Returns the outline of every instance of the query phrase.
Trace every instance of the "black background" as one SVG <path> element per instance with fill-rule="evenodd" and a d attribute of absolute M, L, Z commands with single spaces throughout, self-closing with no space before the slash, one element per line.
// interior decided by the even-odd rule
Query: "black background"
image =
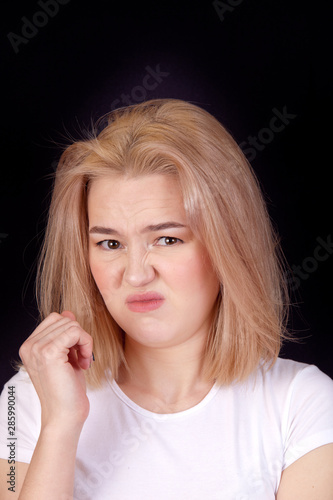
<path fill-rule="evenodd" d="M 19 346 L 35 327 L 37 315 L 33 287 L 36 258 L 42 239 L 53 171 L 62 145 L 85 134 L 91 122 L 110 110 L 116 100 L 127 94 L 132 102 L 159 97 L 173 97 L 188 100 L 201 106 L 217 117 L 240 143 L 248 142 L 248 136 L 268 138 L 256 151 L 251 162 L 263 187 L 271 216 L 279 231 L 284 251 L 290 266 L 301 266 L 302 279 L 290 280 L 293 289 L 290 327 L 299 343 L 287 343 L 282 352 L 284 357 L 315 364 L 333 378 L 331 315 L 332 311 L 331 276 L 333 264 L 332 249 L 319 251 L 327 260 L 313 260 L 318 238 L 329 242 L 332 235 L 331 210 L 331 133 L 332 107 L 330 74 L 331 58 L 331 22 L 327 2 L 318 4 L 296 0 L 228 0 L 217 7 L 210 1 L 123 2 L 62 0 L 53 16 L 45 14 L 42 4 L 54 6 L 55 2 L 25 0 L 3 3 L 1 21 L 1 47 L 2 59 L 0 243 L 1 275 L 1 334 L 0 387 L 14 372 L 11 363 L 17 359 Z M 294 115 L 281 131 L 268 135 L 265 131 L 274 115 L 274 109 Z M 165 74 L 157 79 L 146 79 L 148 68 Z M 25 44 L 16 37 L 29 34 Z M 27 28 L 27 20 L 41 26 Z M 143 83 L 148 82 L 151 89 L 144 89 Z"/>

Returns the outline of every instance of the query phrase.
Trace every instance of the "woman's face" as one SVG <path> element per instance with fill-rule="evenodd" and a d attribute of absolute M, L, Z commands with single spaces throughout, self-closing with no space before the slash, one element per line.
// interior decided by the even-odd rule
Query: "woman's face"
<path fill-rule="evenodd" d="M 152 347 L 169 347 L 195 340 L 203 341 L 207 336 L 212 316 L 213 307 L 219 291 L 219 282 L 213 270 L 203 242 L 198 240 L 188 227 L 179 186 L 175 179 L 161 175 L 151 175 L 133 179 L 120 176 L 104 177 L 92 182 L 88 198 L 90 267 L 96 283 L 110 313 L 131 340 L 140 344 Z"/>

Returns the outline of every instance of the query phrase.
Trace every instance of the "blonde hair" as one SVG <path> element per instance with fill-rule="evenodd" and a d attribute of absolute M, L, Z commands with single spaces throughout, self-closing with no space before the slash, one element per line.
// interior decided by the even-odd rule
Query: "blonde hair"
<path fill-rule="evenodd" d="M 185 209 L 191 229 L 205 244 L 221 285 L 215 308 L 215 314 L 208 337 L 205 355 L 207 377 L 223 384 L 244 380 L 261 363 L 271 366 L 277 358 L 285 332 L 287 293 L 284 285 L 281 252 L 258 183 L 246 158 L 231 136 L 213 116 L 198 106 L 177 99 L 158 99 L 113 111 L 107 117 L 107 125 L 99 134 L 95 133 L 89 139 L 75 142 L 63 152 L 57 169 L 46 234 L 37 279 L 40 312 L 42 320 L 53 311 L 72 310 L 84 329 L 93 336 L 95 361 L 88 377 L 92 386 L 98 386 L 109 369 L 116 379 L 119 367 L 124 361 L 124 334 L 108 312 L 90 271 L 88 255 L 88 234 L 87 195 L 90 183 L 95 179 L 112 174 L 131 176 L 158 174 L 177 176 L 182 190 Z"/>

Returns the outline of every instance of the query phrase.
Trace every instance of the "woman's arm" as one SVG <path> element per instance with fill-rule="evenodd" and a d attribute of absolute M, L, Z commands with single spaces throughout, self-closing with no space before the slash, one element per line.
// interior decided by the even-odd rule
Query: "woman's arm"
<path fill-rule="evenodd" d="M 279 488 L 276 499 L 279 500 L 333 500 L 333 444 L 327 444 L 316 449 L 308 453 L 289 466 L 283 471 Z"/>
<path fill-rule="evenodd" d="M 19 496 L 19 500 L 72 500 L 73 496 L 75 461 L 78 441 L 80 433 L 78 429 L 54 427 L 43 428 L 41 433 L 31 462 L 26 474 L 23 486 Z"/>
<path fill-rule="evenodd" d="M 89 412 L 89 403 L 86 393 L 84 370 L 89 368 L 92 357 L 92 339 L 77 323 L 73 314 L 68 311 L 61 315 L 53 313 L 45 319 L 21 347 L 20 356 L 37 392 L 41 405 L 41 432 L 28 469 L 21 467 L 26 476 L 19 494 L 8 496 L 6 482 L 1 481 L 0 497 L 24 500 L 72 500 L 73 496 L 75 460 L 81 430 Z"/>
<path fill-rule="evenodd" d="M 78 439 L 77 429 L 73 430 L 67 429 L 62 430 L 57 428 L 54 429 L 51 428 L 42 430 L 38 441 L 30 464 L 15 462 L 15 477 L 9 484 L 9 465 L 7 460 L 0 460 L 0 498 L 3 500 L 28 500 L 32 499 L 37 500 L 72 500 L 73 496 L 75 459 Z"/>
<path fill-rule="evenodd" d="M 15 476 L 7 476 L 14 471 L 10 469 L 10 465 L 6 459 L 0 459 L 0 496 L 1 500 L 18 500 L 20 491 L 28 469 L 29 464 L 21 462 L 15 462 Z"/>

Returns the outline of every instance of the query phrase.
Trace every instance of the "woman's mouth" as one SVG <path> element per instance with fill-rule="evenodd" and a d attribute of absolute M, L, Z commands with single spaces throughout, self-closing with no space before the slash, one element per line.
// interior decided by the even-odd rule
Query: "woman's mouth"
<path fill-rule="evenodd" d="M 165 298 L 160 294 L 156 292 L 145 292 L 147 293 L 139 294 L 129 295 L 126 300 L 126 304 L 129 309 L 133 312 L 148 312 L 157 309 L 163 305 Z"/>

